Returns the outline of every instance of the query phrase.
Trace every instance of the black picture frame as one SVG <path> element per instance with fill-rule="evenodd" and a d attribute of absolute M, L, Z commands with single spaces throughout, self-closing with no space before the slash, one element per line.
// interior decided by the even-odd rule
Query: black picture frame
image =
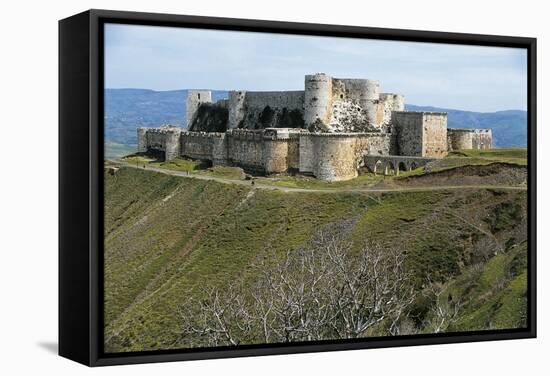
<path fill-rule="evenodd" d="M 90 10 L 59 21 L 59 355 L 89 366 L 233 357 L 422 345 L 527 338 L 536 338 L 536 39 L 532 38 L 345 26 L 177 15 L 97 10 Z M 455 44 L 525 48 L 527 52 L 528 67 L 528 325 L 526 329 L 498 330 L 376 338 L 355 340 L 314 342 L 271 345 L 251 345 L 228 348 L 207 348 L 109 354 L 103 353 L 103 285 L 102 234 L 103 223 L 103 23 L 118 23 L 277 33 Z"/>

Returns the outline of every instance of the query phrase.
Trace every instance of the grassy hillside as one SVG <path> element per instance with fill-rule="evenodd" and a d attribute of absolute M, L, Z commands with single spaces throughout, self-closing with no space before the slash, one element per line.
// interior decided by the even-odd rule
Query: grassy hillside
<path fill-rule="evenodd" d="M 522 243 L 511 248 L 508 252 L 498 254 L 490 260 L 485 265 L 472 267 L 462 275 L 452 280 L 447 284 L 444 292 L 440 298 L 448 300 L 450 295 L 455 301 L 463 302 L 462 315 L 448 328 L 453 331 L 468 330 L 498 329 L 518 327 L 526 327 L 527 321 L 527 243 Z"/>
<path fill-rule="evenodd" d="M 475 299 L 465 307 L 455 327 L 459 330 L 515 323 L 521 315 L 522 303 L 507 305 L 511 301 L 516 302 L 525 287 L 525 264 L 520 260 L 525 255 L 519 252 L 526 239 L 526 192 L 493 189 L 381 194 L 334 192 L 292 193 L 171 176 L 146 170 L 124 167 L 113 173 L 105 172 L 105 350 L 114 352 L 177 348 L 189 346 L 181 332 L 178 309 L 188 294 L 199 294 L 199 287 L 215 286 L 222 289 L 237 278 L 252 281 L 258 277 L 251 265 L 266 254 L 276 258 L 306 242 L 322 225 L 352 218 L 355 224 L 348 237 L 358 246 L 368 238 L 387 248 L 400 247 L 407 252 L 406 265 L 412 273 L 419 295 L 424 289 L 428 279 L 442 284 L 455 295 L 469 296 L 468 282 L 477 283 Z M 437 301 L 433 298 L 418 301 L 411 315 L 416 321 L 416 330 L 422 330 L 425 321 L 430 318 L 430 309 Z M 496 278 L 504 283 L 493 284 L 491 278 Z"/>
<path fill-rule="evenodd" d="M 348 190 L 370 188 L 392 188 L 406 186 L 429 186 L 490 185 L 525 186 L 527 176 L 527 149 L 521 148 L 511 148 L 507 149 L 475 150 L 458 151 L 450 153 L 447 157 L 430 163 L 428 169 L 431 173 L 427 174 L 424 166 L 408 172 L 401 171 L 399 176 L 387 175 L 389 176 L 375 175 L 363 169 L 358 177 L 350 180 L 333 182 L 322 181 L 313 177 L 301 175 L 283 175 L 264 177 L 256 175 L 255 180 L 258 184 L 269 186 L 324 190 Z M 179 158 L 169 161 L 163 161 L 151 156 L 140 154 L 131 154 L 122 159 L 127 163 L 141 167 L 157 168 L 175 171 L 185 172 L 191 175 L 206 175 L 235 180 L 244 180 L 246 176 L 241 168 L 222 166 L 211 167 L 210 162 Z"/>

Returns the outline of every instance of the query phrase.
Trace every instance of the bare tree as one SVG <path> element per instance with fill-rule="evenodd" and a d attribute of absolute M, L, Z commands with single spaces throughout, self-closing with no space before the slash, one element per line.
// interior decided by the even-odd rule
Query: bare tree
<path fill-rule="evenodd" d="M 398 324 L 415 297 L 409 274 L 403 268 L 404 255 L 401 251 L 385 250 L 368 243 L 354 252 L 353 244 L 344 240 L 350 223 L 321 229 L 310 243 L 299 249 L 287 252 L 282 261 L 273 265 L 274 253 L 262 258 L 255 266 L 259 276 L 255 283 L 236 283 L 223 292 L 215 289 L 205 292 L 201 300 L 192 297 L 181 307 L 182 334 L 188 336 L 195 345 L 235 345 L 245 343 L 273 343 L 363 337 L 378 324 L 388 322 L 387 334 L 399 334 Z"/>
<path fill-rule="evenodd" d="M 444 290 L 442 283 L 435 283 L 431 283 L 424 292 L 424 294 L 428 294 L 434 296 L 435 300 L 427 319 L 423 327 L 431 333 L 439 333 L 447 331 L 451 325 L 457 321 L 459 317 L 461 306 L 460 299 L 454 298 L 450 294 L 445 297 L 447 298 L 442 297 Z"/>

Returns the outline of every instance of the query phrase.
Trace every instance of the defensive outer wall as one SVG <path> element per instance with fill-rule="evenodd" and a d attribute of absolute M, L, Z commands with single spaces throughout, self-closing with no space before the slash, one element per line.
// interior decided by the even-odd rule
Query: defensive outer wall
<path fill-rule="evenodd" d="M 374 173 L 394 173 L 422 166 L 434 159 L 446 156 L 449 151 L 463 149 L 484 149 L 492 147 L 492 133 L 490 129 L 447 129 L 447 112 L 406 112 L 404 98 L 401 94 L 379 93 L 379 81 L 360 79 L 337 79 L 322 73 L 305 76 L 304 91 L 257 92 L 241 91 L 229 91 L 229 98 L 212 103 L 211 91 L 189 90 L 187 101 L 187 118 L 188 130 L 171 126 L 162 126 L 158 128 L 137 128 L 138 152 L 162 152 L 166 160 L 182 157 L 211 161 L 215 165 L 238 166 L 249 172 L 264 174 L 277 174 L 295 172 L 312 175 L 322 180 L 333 181 L 352 179 L 357 176 L 359 167 L 365 166 Z M 211 131 L 212 126 L 225 131 Z"/>

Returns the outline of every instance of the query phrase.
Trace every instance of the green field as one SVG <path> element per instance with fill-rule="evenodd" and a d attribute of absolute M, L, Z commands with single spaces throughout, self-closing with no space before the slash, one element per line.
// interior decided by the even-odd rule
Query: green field
<path fill-rule="evenodd" d="M 136 145 L 129 145 L 112 142 L 106 142 L 104 145 L 104 159 L 116 159 L 134 153 L 136 149 Z"/>
<path fill-rule="evenodd" d="M 412 329 L 417 332 L 427 331 L 433 307 L 449 296 L 462 297 L 460 314 L 445 331 L 525 326 L 525 291 L 526 191 L 508 191 L 489 189 L 380 194 L 333 192 L 285 192 L 172 176 L 142 169 L 122 167 L 115 173 L 105 172 L 105 351 L 110 352 L 135 351 L 189 347 L 188 339 L 181 334 L 178 310 L 190 295 L 201 297 L 200 288 L 211 286 L 223 289 L 234 280 L 254 281 L 259 277 L 252 265 L 266 255 L 277 258 L 303 245 L 323 225 L 347 219 L 354 223 L 349 239 L 356 246 L 369 239 L 388 249 L 400 248 L 406 252 L 406 267 L 412 274 L 418 297 L 409 313 Z M 219 171 L 206 169 L 195 161 L 178 160 L 167 163 L 128 159 L 134 163 L 153 163 L 161 167 L 194 173 L 224 174 L 239 179 L 232 169 Z M 427 280 L 442 287 L 438 299 L 426 292 Z M 368 335 L 385 335 L 383 324 Z M 367 175 L 355 180 L 364 182 L 372 178 Z"/>

